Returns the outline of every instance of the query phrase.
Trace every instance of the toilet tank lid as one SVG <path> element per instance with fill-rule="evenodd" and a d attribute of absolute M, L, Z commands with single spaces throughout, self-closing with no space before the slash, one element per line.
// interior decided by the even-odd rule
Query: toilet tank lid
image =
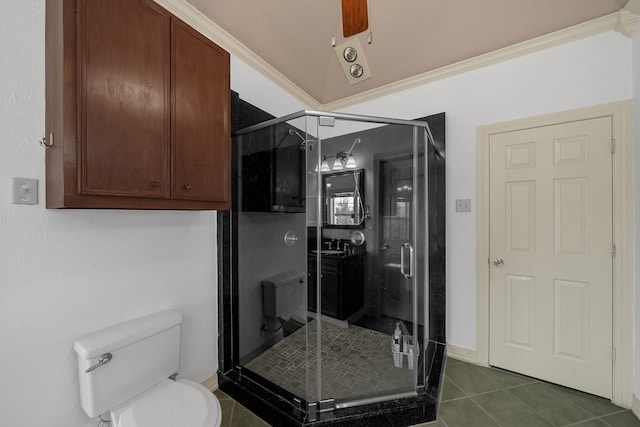
<path fill-rule="evenodd" d="M 266 278 L 262 280 L 262 285 L 267 286 L 278 287 L 284 285 L 293 281 L 301 281 L 306 273 L 302 272 L 296 272 L 288 270 L 283 272 Z"/>
<path fill-rule="evenodd" d="M 113 351 L 117 349 L 150 336 L 171 328 L 182 323 L 183 318 L 181 313 L 173 310 L 167 310 L 131 320 L 127 322 L 109 327 L 85 336 L 77 340 L 73 343 L 73 347 L 76 352 L 81 358 L 86 359 L 97 357 L 107 352 Z"/>

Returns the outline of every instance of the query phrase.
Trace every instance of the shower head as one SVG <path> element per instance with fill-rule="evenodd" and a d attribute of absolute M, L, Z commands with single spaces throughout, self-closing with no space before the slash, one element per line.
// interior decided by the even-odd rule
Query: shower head
<path fill-rule="evenodd" d="M 289 135 L 295 135 L 299 138 L 300 138 L 302 142 L 305 142 L 305 138 L 299 133 L 295 130 L 290 128 L 288 131 Z"/>
<path fill-rule="evenodd" d="M 307 144 L 309 144 L 309 149 L 312 150 L 313 146 L 316 142 L 315 140 L 311 139 L 305 139 L 299 132 L 292 128 L 288 129 L 288 134 L 297 136 L 301 141 L 300 147 L 302 151 L 303 150 L 305 149 Z"/>

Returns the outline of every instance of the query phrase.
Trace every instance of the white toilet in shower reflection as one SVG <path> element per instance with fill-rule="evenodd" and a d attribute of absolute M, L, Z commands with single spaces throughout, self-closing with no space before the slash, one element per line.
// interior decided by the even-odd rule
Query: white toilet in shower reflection
<path fill-rule="evenodd" d="M 221 409 L 217 398 L 206 388 L 200 384 L 186 379 L 175 381 L 168 378 L 178 372 L 180 357 L 180 343 L 182 315 L 175 311 L 163 311 L 102 330 L 86 336 L 74 342 L 73 346 L 78 358 L 80 393 L 82 409 L 92 418 L 100 416 L 111 419 L 111 427 L 219 427 L 221 422 Z"/>
<path fill-rule="evenodd" d="M 305 317 L 306 309 L 304 302 L 305 273 L 290 271 L 286 271 L 262 280 L 263 298 L 263 311 L 265 318 L 265 325 L 266 331 L 279 333 L 284 332 L 284 336 L 306 323 Z"/>

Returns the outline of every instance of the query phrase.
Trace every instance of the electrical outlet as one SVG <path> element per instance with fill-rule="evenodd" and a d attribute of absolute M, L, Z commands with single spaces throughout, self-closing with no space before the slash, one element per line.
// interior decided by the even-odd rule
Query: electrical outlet
<path fill-rule="evenodd" d="M 29 178 L 21 178 L 13 177 L 13 204 L 21 204 L 36 205 L 38 202 L 38 180 Z"/>
<path fill-rule="evenodd" d="M 471 200 L 469 199 L 456 199 L 456 212 L 470 212 L 471 210 Z"/>

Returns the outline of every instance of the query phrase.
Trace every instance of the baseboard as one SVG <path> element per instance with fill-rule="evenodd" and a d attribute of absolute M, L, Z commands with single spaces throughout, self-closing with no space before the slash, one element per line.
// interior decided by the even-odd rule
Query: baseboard
<path fill-rule="evenodd" d="M 633 394 L 632 401 L 632 408 L 631 408 L 633 412 L 640 421 L 640 399 L 637 395 Z"/>
<path fill-rule="evenodd" d="M 214 375 L 208 378 L 201 382 L 201 384 L 211 391 L 216 391 L 218 388 L 218 379 L 217 374 L 214 374 Z"/>
<path fill-rule="evenodd" d="M 333 318 L 329 316 L 324 315 L 320 315 L 320 317 L 321 321 L 326 322 L 338 327 L 345 329 L 349 328 L 349 322 L 346 320 L 341 320 Z M 307 316 L 308 318 L 317 319 L 318 317 L 317 313 L 311 311 L 307 311 Z"/>
<path fill-rule="evenodd" d="M 475 350 L 465 348 L 456 346 L 451 344 L 447 344 L 447 355 L 455 359 L 471 363 L 477 364 L 477 354 Z"/>

